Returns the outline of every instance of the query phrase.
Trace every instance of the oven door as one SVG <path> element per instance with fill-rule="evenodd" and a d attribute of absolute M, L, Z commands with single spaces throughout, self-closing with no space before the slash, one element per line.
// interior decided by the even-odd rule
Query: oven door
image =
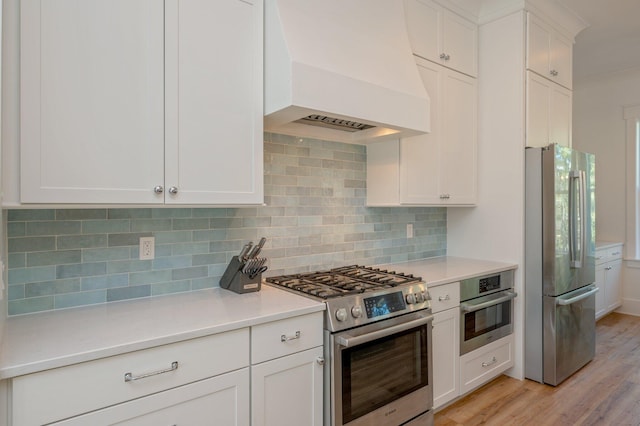
<path fill-rule="evenodd" d="M 379 425 L 391 425 L 395 426 L 408 422 L 415 418 L 426 419 L 422 424 L 433 425 L 433 413 L 429 411 L 433 405 L 432 372 L 432 323 L 433 317 L 427 310 L 409 314 L 334 334 L 330 337 L 332 355 L 331 412 L 334 426 Z"/>
<path fill-rule="evenodd" d="M 513 300 L 517 295 L 514 291 L 503 291 L 480 297 L 460 303 L 461 316 L 460 327 L 460 356 L 484 345 L 510 334 L 513 332 Z"/>

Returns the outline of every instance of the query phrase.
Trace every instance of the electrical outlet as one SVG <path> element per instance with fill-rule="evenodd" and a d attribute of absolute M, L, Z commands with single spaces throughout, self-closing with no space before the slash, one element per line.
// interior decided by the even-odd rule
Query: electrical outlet
<path fill-rule="evenodd" d="M 407 224 L 406 229 L 406 237 L 409 238 L 413 238 L 413 224 Z"/>
<path fill-rule="evenodd" d="M 150 260 L 154 259 L 155 253 L 155 237 L 141 237 L 139 244 L 139 260 Z"/>

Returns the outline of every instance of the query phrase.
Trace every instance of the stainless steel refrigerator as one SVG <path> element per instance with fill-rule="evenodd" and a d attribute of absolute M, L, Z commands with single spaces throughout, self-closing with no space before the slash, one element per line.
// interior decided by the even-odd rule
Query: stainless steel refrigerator
<path fill-rule="evenodd" d="M 576 151 L 559 145 L 551 145 L 544 148 L 526 148 L 525 240 L 525 377 L 556 386 L 594 358 L 595 351 L 595 242 L 595 159 L 593 155 Z"/>

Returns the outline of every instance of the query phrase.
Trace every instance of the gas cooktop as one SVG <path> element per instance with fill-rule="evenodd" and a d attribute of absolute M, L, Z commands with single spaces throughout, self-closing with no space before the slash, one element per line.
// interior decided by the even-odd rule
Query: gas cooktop
<path fill-rule="evenodd" d="M 332 331 L 341 330 L 422 309 L 430 309 L 430 298 L 422 278 L 408 274 L 357 265 L 352 265 L 324 271 L 278 276 L 265 278 L 265 283 L 308 297 L 325 301 L 327 308 L 325 327 Z"/>

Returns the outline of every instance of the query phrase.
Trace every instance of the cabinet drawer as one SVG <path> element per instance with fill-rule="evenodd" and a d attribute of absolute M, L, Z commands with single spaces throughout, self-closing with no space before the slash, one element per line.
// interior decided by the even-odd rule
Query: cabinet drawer
<path fill-rule="evenodd" d="M 604 247 L 596 250 L 596 265 L 608 262 L 613 260 L 617 260 L 622 259 L 622 245 L 618 245 L 611 247 Z"/>
<path fill-rule="evenodd" d="M 59 368 L 13 378 L 13 424 L 20 425 L 44 424 L 133 399 L 241 368 L 249 365 L 249 333 L 247 328 L 235 331 L 199 338 Z M 126 373 L 133 375 L 133 380 L 125 381 Z M 177 362 L 177 368 L 172 369 L 173 362 Z M 149 374 L 164 371 L 159 374 Z"/>
<path fill-rule="evenodd" d="M 315 347 L 323 345 L 323 312 L 316 312 L 316 313 L 295 317 L 256 326 L 251 328 L 251 363 L 255 364 L 272 359 Z"/>
<path fill-rule="evenodd" d="M 435 313 L 443 311 L 460 305 L 460 283 L 458 282 L 442 285 L 433 287 L 429 287 L 428 291 L 431 297 L 431 302 L 432 312 Z"/>
<path fill-rule="evenodd" d="M 461 378 L 461 393 L 463 394 L 472 390 L 494 378 L 514 365 L 513 356 L 513 335 L 510 335 L 489 344 L 479 349 L 464 355 L 460 358 Z"/>

